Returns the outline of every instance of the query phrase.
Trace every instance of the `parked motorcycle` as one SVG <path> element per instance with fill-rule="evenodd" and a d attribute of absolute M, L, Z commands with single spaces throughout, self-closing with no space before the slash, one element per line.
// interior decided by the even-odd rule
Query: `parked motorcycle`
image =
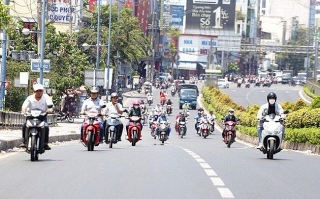
<path fill-rule="evenodd" d="M 163 145 L 164 143 L 168 138 L 167 133 L 167 131 L 168 129 L 170 124 L 166 121 L 161 121 L 159 124 L 158 129 L 159 127 L 159 133 L 158 138 L 162 143 Z"/>
<path fill-rule="evenodd" d="M 234 141 L 235 143 L 236 132 L 236 128 L 237 122 L 231 121 L 223 121 L 224 125 L 225 125 L 224 136 L 224 141 L 226 145 L 227 143 L 227 147 L 230 148 L 231 145 Z"/>
<path fill-rule="evenodd" d="M 172 106 L 171 105 L 167 105 L 166 107 L 166 111 L 168 115 L 172 114 Z"/>
<path fill-rule="evenodd" d="M 94 146 L 98 146 L 100 142 L 100 130 L 98 118 L 102 114 L 99 114 L 98 110 L 94 109 L 89 110 L 86 114 L 87 115 L 84 121 L 83 126 L 82 140 L 84 145 L 87 147 L 88 151 L 92 151 L 94 150 Z"/>
<path fill-rule="evenodd" d="M 199 127 L 198 135 L 201 136 L 202 136 L 206 139 L 209 135 L 209 124 L 207 120 L 204 121 L 203 120 Z"/>
<path fill-rule="evenodd" d="M 137 116 L 133 116 L 128 118 L 129 120 L 128 135 L 128 141 L 132 143 L 132 146 L 135 146 L 138 141 L 140 140 L 141 136 L 141 127 L 142 129 L 140 122 L 141 118 Z"/>
<path fill-rule="evenodd" d="M 106 144 L 109 144 L 109 148 L 112 148 L 113 146 L 113 144 L 117 143 L 117 134 L 118 134 L 117 130 L 115 126 L 120 124 L 120 120 L 119 120 L 122 116 L 116 113 L 112 113 L 108 115 L 106 115 L 106 126 L 109 126 L 108 129 L 105 129 L 105 140 Z"/>
<path fill-rule="evenodd" d="M 39 109 L 31 109 L 25 114 L 26 118 L 26 129 L 25 133 L 26 143 L 26 152 L 31 154 L 31 161 L 38 161 L 39 155 L 45 152 L 44 146 L 45 132 L 45 120 L 47 113 Z M 48 106 L 48 108 L 52 108 L 52 106 Z"/>
<path fill-rule="evenodd" d="M 285 118 L 285 114 L 289 113 L 285 110 L 284 115 L 280 116 L 280 115 L 271 114 L 267 115 L 268 114 L 264 113 L 264 118 L 262 134 L 262 139 L 263 147 L 259 150 L 263 152 L 263 154 L 267 154 L 267 158 L 269 159 L 273 159 L 274 154 L 275 154 L 281 151 L 281 145 L 283 137 Z"/>
<path fill-rule="evenodd" d="M 187 131 L 186 122 L 181 120 L 180 119 L 178 126 L 178 132 L 181 137 L 182 139 L 184 135 L 185 136 Z"/>
<path fill-rule="evenodd" d="M 71 111 L 70 113 L 69 111 L 67 112 L 62 112 L 58 113 L 57 117 L 57 121 L 61 121 L 66 120 L 70 123 L 73 123 L 74 121 L 74 119 L 72 115 L 73 115 Z"/>

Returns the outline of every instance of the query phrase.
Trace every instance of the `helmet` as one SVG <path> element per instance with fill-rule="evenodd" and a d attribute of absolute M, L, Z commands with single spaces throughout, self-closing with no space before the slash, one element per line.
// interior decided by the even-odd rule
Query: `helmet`
<path fill-rule="evenodd" d="M 114 91 L 111 95 L 111 98 L 116 97 L 118 97 L 118 94 L 115 92 Z"/>
<path fill-rule="evenodd" d="M 229 115 L 233 115 L 234 113 L 234 109 L 230 108 L 229 111 L 228 109 Z"/>
<path fill-rule="evenodd" d="M 140 105 L 140 104 L 139 100 L 134 100 L 132 104 L 133 106 L 136 105 Z"/>
<path fill-rule="evenodd" d="M 273 99 L 277 100 L 277 96 L 274 92 L 270 92 L 267 96 L 267 100 L 269 103 L 269 99 Z"/>
<path fill-rule="evenodd" d="M 98 93 L 99 91 L 100 90 L 96 87 L 94 86 L 90 88 L 90 93 Z"/>
<path fill-rule="evenodd" d="M 205 113 L 204 112 L 203 116 L 206 120 L 207 117 L 207 114 Z"/>

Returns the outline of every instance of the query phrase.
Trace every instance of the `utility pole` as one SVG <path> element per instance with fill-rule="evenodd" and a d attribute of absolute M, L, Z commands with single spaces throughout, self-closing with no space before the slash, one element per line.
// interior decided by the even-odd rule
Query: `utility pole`
<path fill-rule="evenodd" d="M 4 29 L 2 29 L 2 49 L 2 53 L 1 62 L 2 66 L 1 71 L 1 79 L 0 96 L 0 111 L 2 111 L 4 107 L 5 92 L 6 76 L 6 57 L 7 41 L 6 30 Z M 4 5 L 8 5 L 9 4 L 9 0 L 4 0 Z"/>
<path fill-rule="evenodd" d="M 41 16 L 42 10 L 41 11 L 42 5 L 42 0 L 37 0 L 37 26 L 38 26 L 37 29 L 37 50 L 38 48 L 37 54 L 37 58 L 41 57 L 40 56 L 41 39 L 41 33 L 39 32 L 41 29 L 42 20 Z"/>

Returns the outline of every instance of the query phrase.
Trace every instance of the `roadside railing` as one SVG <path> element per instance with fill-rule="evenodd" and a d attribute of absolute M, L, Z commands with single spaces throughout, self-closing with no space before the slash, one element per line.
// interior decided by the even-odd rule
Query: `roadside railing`
<path fill-rule="evenodd" d="M 6 112 L 0 111 L 0 129 L 7 128 L 11 129 L 20 128 L 22 127 L 26 120 L 26 119 L 25 115 L 18 112 Z M 53 114 L 48 114 L 47 117 L 49 125 L 56 125 L 57 123 L 57 115 Z"/>
<path fill-rule="evenodd" d="M 306 85 L 310 91 L 312 91 L 314 94 L 319 95 L 320 95 L 320 86 L 317 85 L 317 82 L 313 81 L 307 81 Z"/>

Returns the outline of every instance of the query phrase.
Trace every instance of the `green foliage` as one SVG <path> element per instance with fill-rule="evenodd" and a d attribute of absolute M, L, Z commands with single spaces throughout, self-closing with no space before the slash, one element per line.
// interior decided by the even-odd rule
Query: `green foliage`
<path fill-rule="evenodd" d="M 9 7 L 8 5 L 4 5 L 1 1 L 0 3 L 0 29 L 7 29 L 12 22 L 12 18 L 9 13 L 8 10 L 9 12 Z"/>
<path fill-rule="evenodd" d="M 315 90 L 314 86 L 311 86 L 310 90 L 306 85 L 303 87 L 304 92 L 310 97 L 312 98 L 316 98 L 317 96 L 318 95 L 314 94 Z"/>
<path fill-rule="evenodd" d="M 285 140 L 288 141 L 298 143 L 303 143 L 319 145 L 320 143 L 320 129 L 318 128 L 311 128 L 293 129 L 288 129 L 287 127 L 285 135 Z"/>
<path fill-rule="evenodd" d="M 308 105 L 301 99 L 297 99 L 299 100 L 295 102 L 291 110 L 294 111 L 296 111 L 306 107 Z"/>
<path fill-rule="evenodd" d="M 310 107 L 311 109 L 320 108 L 320 96 L 315 98 L 314 98 L 311 104 L 310 103 Z"/>

